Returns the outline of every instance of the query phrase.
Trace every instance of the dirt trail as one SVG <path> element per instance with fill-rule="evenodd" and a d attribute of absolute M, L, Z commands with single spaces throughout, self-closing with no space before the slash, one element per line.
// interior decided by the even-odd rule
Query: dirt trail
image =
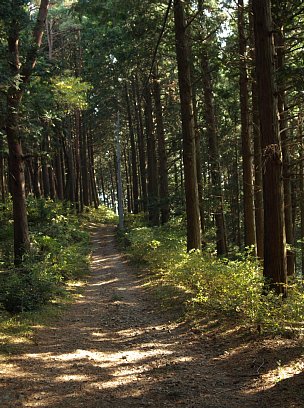
<path fill-rule="evenodd" d="M 270 407 L 299 408 L 304 405 L 303 390 L 303 373 L 275 382 L 267 379 L 268 373 L 276 369 L 277 355 L 283 356 L 284 364 L 299 356 L 300 348 L 291 342 L 286 355 L 286 342 L 277 343 L 275 352 L 266 342 L 249 344 L 235 332 L 225 337 L 216 334 L 205 336 L 189 329 L 186 324 L 171 322 L 169 314 L 162 313 L 149 291 L 143 287 L 142 283 L 131 267 L 115 246 L 115 229 L 110 226 L 103 226 L 93 231 L 93 244 L 92 273 L 82 298 L 75 303 L 53 327 L 38 330 L 35 337 L 36 344 L 30 345 L 20 354 L 7 357 L 0 365 L 0 408 L 25 407 L 74 408 L 81 407 L 119 408 L 138 407 L 199 407 L 203 408 Z"/>

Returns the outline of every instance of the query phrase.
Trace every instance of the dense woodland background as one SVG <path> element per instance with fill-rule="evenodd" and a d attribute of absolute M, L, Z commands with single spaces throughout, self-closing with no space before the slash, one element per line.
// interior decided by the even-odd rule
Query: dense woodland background
<path fill-rule="evenodd" d="M 32 1 L 13 0 L 0 3 L 0 188 L 4 226 L 8 211 L 13 222 L 14 250 L 2 251 L 4 267 L 14 262 L 16 270 L 24 272 L 23 264 L 33 245 L 28 219 L 29 207 L 44 208 L 43 199 L 61 202 L 73 212 L 82 213 L 90 206 L 98 207 L 101 203 L 118 211 L 135 215 L 146 225 L 156 227 L 178 220 L 184 228 L 188 251 L 199 250 L 228 262 L 242 257 L 247 253 L 262 265 L 266 284 L 285 297 L 288 292 L 288 283 L 300 285 L 304 266 L 304 253 L 303 78 L 304 71 L 303 24 L 304 8 L 301 1 L 281 0 L 231 0 L 163 1 L 127 0 Z"/>

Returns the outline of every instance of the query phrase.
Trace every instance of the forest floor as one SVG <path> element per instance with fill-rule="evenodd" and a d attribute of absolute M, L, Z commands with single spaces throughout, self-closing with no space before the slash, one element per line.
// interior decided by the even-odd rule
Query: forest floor
<path fill-rule="evenodd" d="M 297 408 L 304 407 L 304 373 L 303 342 L 293 339 L 263 338 L 238 327 L 203 323 L 200 329 L 194 329 L 186 322 L 177 320 L 177 311 L 162 311 L 153 290 L 146 287 L 143 280 L 117 248 L 115 241 L 115 229 L 111 226 L 92 227 L 93 254 L 92 259 L 92 273 L 82 294 L 51 327 L 36 329 L 32 344 L 23 346 L 18 352 L 0 357 L 0 408 L 31 407 L 70 408 L 85 407 L 108 408 L 148 407 L 255 408 L 272 407 Z"/>

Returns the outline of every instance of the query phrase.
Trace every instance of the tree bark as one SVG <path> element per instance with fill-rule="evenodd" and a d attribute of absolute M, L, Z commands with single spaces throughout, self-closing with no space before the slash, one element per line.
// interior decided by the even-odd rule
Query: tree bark
<path fill-rule="evenodd" d="M 167 158 L 165 136 L 163 118 L 161 99 L 161 91 L 159 79 L 156 70 L 154 71 L 153 86 L 153 91 L 155 110 L 156 128 L 158 152 L 158 160 L 159 166 L 158 170 L 159 174 L 159 194 L 160 202 L 161 224 L 165 224 L 169 219 L 169 203 L 168 180 L 168 173 Z"/>
<path fill-rule="evenodd" d="M 121 167 L 121 156 L 120 135 L 120 115 L 118 111 L 117 114 L 117 119 L 115 131 L 116 145 L 116 153 L 117 161 L 116 159 L 117 173 L 117 192 L 118 206 L 119 224 L 119 228 L 122 229 L 124 228 L 124 222 L 123 201 L 123 190 L 122 186 Z M 134 139 L 134 134 L 133 137 Z"/>
<path fill-rule="evenodd" d="M 238 26 L 239 48 L 239 54 L 240 58 L 239 63 L 240 79 L 239 77 L 240 98 L 241 120 L 242 161 L 243 171 L 243 197 L 244 219 L 244 242 L 246 247 L 256 246 L 255 224 L 253 194 L 253 168 L 251 146 L 251 138 L 249 126 L 249 106 L 248 83 L 246 53 L 246 45 L 247 47 L 244 24 L 244 0 L 238 0 Z"/>
<path fill-rule="evenodd" d="M 6 195 L 5 182 L 4 163 L 3 144 L 3 137 L 4 136 L 0 135 L 0 183 L 1 195 L 1 199 L 2 203 L 4 203 L 6 199 Z"/>
<path fill-rule="evenodd" d="M 127 146 L 124 146 L 123 154 L 124 158 L 125 179 L 126 189 L 127 207 L 128 214 L 132 212 L 131 204 L 132 206 L 131 199 L 130 188 L 129 177 L 129 169 L 128 171 L 129 166 L 128 164 L 129 158 L 127 152 Z"/>
<path fill-rule="evenodd" d="M 275 96 L 277 91 L 275 86 L 274 77 L 274 56 L 273 33 L 271 9 L 269 0 L 252 0 L 254 24 L 256 63 L 256 70 L 258 89 L 261 142 L 263 157 L 263 188 L 264 210 L 264 275 L 269 281 L 270 285 L 278 293 L 287 294 L 287 271 L 285 225 L 284 220 L 284 204 L 282 170 L 282 157 L 281 146 L 279 136 L 277 101 Z"/>
<path fill-rule="evenodd" d="M 185 183 L 186 212 L 187 220 L 187 250 L 196 249 L 201 249 L 202 244 L 201 239 L 200 217 L 197 178 L 196 156 L 195 135 L 193 112 L 192 97 L 191 76 L 189 54 L 189 48 L 186 33 L 186 24 L 184 10 L 184 2 L 181 0 L 174 0 L 174 17 L 175 33 L 176 53 L 178 69 L 179 90 L 180 94 L 183 143 L 183 159 Z"/>
<path fill-rule="evenodd" d="M 98 194 L 96 179 L 94 156 L 94 149 L 93 142 L 92 129 L 90 128 L 87 133 L 87 146 L 88 150 L 89 172 L 90 182 L 92 193 L 92 197 L 95 209 L 97 209 L 98 208 L 100 204 L 100 200 Z"/>
<path fill-rule="evenodd" d="M 252 0 L 249 0 L 249 21 L 251 58 L 252 62 L 251 77 L 252 109 L 252 126 L 254 149 L 254 193 L 255 215 L 256 234 L 257 252 L 257 257 L 262 260 L 264 256 L 264 218 L 263 195 L 263 173 L 260 127 L 259 117 L 258 96 L 257 82 L 255 68 L 255 60 L 254 37 L 252 5 Z"/>
<path fill-rule="evenodd" d="M 217 250 L 218 256 L 228 253 L 227 242 L 225 220 L 223 206 L 223 194 L 221 184 L 221 172 L 217 138 L 217 130 L 214 107 L 212 80 L 209 65 L 209 58 L 207 50 L 203 48 L 201 62 L 202 62 L 203 82 L 203 91 L 205 112 L 206 124 L 208 139 L 209 155 L 211 175 L 215 205 L 214 213 L 215 213 L 216 232 Z"/>
<path fill-rule="evenodd" d="M 156 152 L 156 141 L 153 126 L 152 101 L 151 94 L 150 85 L 147 85 L 145 92 L 145 114 L 146 124 L 147 146 L 147 159 L 148 191 L 148 205 L 149 221 L 151 225 L 155 226 L 159 225 L 159 202 L 158 179 L 158 172 Z"/>
<path fill-rule="evenodd" d="M 147 185 L 146 162 L 145 146 L 144 135 L 142 114 L 142 110 L 140 100 L 138 93 L 138 81 L 136 78 L 136 82 L 133 83 L 134 102 L 134 106 L 136 117 L 137 140 L 138 144 L 139 158 L 140 178 L 142 194 L 142 201 L 143 211 L 147 213 Z"/>
<path fill-rule="evenodd" d="M 83 118 L 80 111 L 78 109 L 75 114 L 76 120 L 76 127 L 79 140 L 80 167 L 82 183 L 82 194 L 83 202 L 84 206 L 89 206 L 89 185 L 88 168 L 87 145 L 87 137 L 86 130 L 83 125 Z"/>
<path fill-rule="evenodd" d="M 16 265 L 21 265 L 23 256 L 29 247 L 29 235 L 26 206 L 23 153 L 19 133 L 19 116 L 20 106 L 26 83 L 28 82 L 36 63 L 38 50 L 41 44 L 42 36 L 48 9 L 49 0 L 41 0 L 36 23 L 33 33 L 33 43 L 28 52 L 24 63 L 21 67 L 19 55 L 19 44 L 20 28 L 21 22 L 13 17 L 8 36 L 8 51 L 9 65 L 11 70 L 12 84 L 9 88 L 7 94 L 7 107 L 6 130 L 9 152 L 9 168 L 11 183 L 11 189 L 13 205 L 14 233 L 14 261 Z M 13 1 L 13 11 L 17 11 L 22 6 L 20 2 Z M 20 86 L 16 85 L 21 81 Z"/>
<path fill-rule="evenodd" d="M 138 183 L 137 164 L 137 160 L 136 147 L 134 133 L 132 116 L 130 102 L 130 98 L 127 86 L 126 85 L 125 90 L 127 106 L 128 122 L 129 128 L 129 132 L 131 147 L 131 167 L 132 177 L 133 199 L 133 204 L 134 214 L 138 214 L 139 210 L 139 187 Z"/>
<path fill-rule="evenodd" d="M 286 242 L 289 246 L 287 250 L 287 274 L 290 276 L 295 274 L 295 257 L 294 246 L 295 242 L 293 221 L 292 204 L 292 191 L 290 171 L 290 159 L 288 139 L 288 124 L 286 108 L 286 98 L 285 89 L 286 85 L 284 80 L 284 76 L 282 74 L 278 88 L 278 101 L 279 123 L 280 137 L 282 146 L 283 168 L 282 167 L 283 175 L 284 199 L 284 214 L 285 220 Z M 283 31 L 283 27 L 277 22 L 277 28 L 275 38 L 277 70 L 279 76 L 284 68 L 285 52 L 285 41 Z"/>

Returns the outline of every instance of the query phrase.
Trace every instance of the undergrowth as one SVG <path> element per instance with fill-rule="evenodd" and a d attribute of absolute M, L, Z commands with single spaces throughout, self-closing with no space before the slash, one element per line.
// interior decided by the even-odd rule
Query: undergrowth
<path fill-rule="evenodd" d="M 25 341 L 32 331 L 32 326 L 47 321 L 61 312 L 61 306 L 79 294 L 79 287 L 82 286 L 81 280 L 87 275 L 90 255 L 89 234 L 85 227 L 89 220 L 96 223 L 114 220 L 114 214 L 103 206 L 96 210 L 87 209 L 84 215 L 79 216 L 68 204 L 41 199 L 34 199 L 29 196 L 27 205 L 30 233 L 31 247 L 20 269 L 13 266 L 13 236 L 12 205 L 10 201 L 3 205 L 0 212 L 0 221 L 1 225 L 0 234 L 0 350 L 5 351 L 9 350 L 12 344 Z"/>
<path fill-rule="evenodd" d="M 220 259 L 215 256 L 212 249 L 207 248 L 204 252 L 194 251 L 187 253 L 186 248 L 184 224 L 182 219 L 178 218 L 169 222 L 166 226 L 149 228 L 142 224 L 125 231 L 124 240 L 127 244 L 127 250 L 134 261 L 144 266 L 151 284 L 164 288 L 163 296 L 168 304 L 174 287 L 176 293 L 180 293 L 179 300 L 171 300 L 184 303 L 188 314 L 193 319 L 199 319 L 203 317 L 230 319 L 244 325 L 250 325 L 265 333 L 300 333 L 303 327 L 304 315 L 304 294 L 302 282 L 296 280 L 290 281 L 288 289 L 288 298 L 284 299 L 269 290 L 265 295 L 265 284 L 260 264 L 255 258 L 246 253 L 236 255 L 237 260 Z M 170 292 L 166 290 L 170 287 Z"/>

